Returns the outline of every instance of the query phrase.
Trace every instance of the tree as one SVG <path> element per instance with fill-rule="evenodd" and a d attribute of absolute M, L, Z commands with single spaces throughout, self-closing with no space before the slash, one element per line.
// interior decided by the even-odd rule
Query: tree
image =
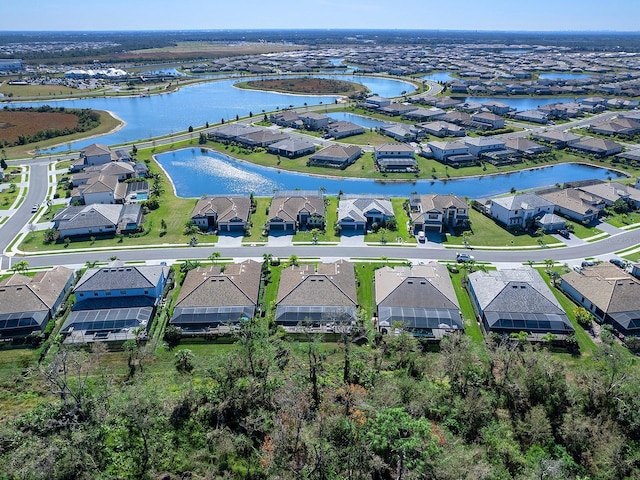
<path fill-rule="evenodd" d="M 163 219 L 161 219 L 161 224 L 160 222 L 161 230 L 166 231 L 167 229 L 167 224 L 165 220 Z"/>
<path fill-rule="evenodd" d="M 194 130 L 193 126 L 189 125 L 188 130 L 189 133 L 192 133 Z"/>
<path fill-rule="evenodd" d="M 170 350 L 174 348 L 180 343 L 181 337 L 181 333 L 180 329 L 173 325 L 168 325 L 165 330 L 164 334 L 163 339 L 167 344 Z"/>
<path fill-rule="evenodd" d="M 136 157 L 135 156 L 137 155 L 138 149 L 136 145 L 134 144 L 132 147 L 132 152 L 131 150 L 132 156 Z"/>
<path fill-rule="evenodd" d="M 592 314 L 588 310 L 583 307 L 575 307 L 574 312 L 575 318 L 579 325 L 585 328 L 591 328 L 591 323 L 593 319 Z"/>
<path fill-rule="evenodd" d="M 175 365 L 178 372 L 183 373 L 190 373 L 194 369 L 193 361 L 195 357 L 192 351 L 188 349 L 183 349 L 175 352 Z"/>
<path fill-rule="evenodd" d="M 555 263 L 556 262 L 552 259 L 551 259 L 547 258 L 549 259 L 544 259 L 545 268 L 545 272 L 550 273 Z"/>
<path fill-rule="evenodd" d="M 412 418 L 402 407 L 391 408 L 387 407 L 379 410 L 374 417 L 367 422 L 366 438 L 371 448 L 390 466 L 395 466 L 396 473 L 395 478 L 401 480 L 409 470 L 414 475 L 410 478 L 419 478 L 420 473 L 425 472 L 427 459 L 436 455 L 439 449 L 437 443 L 437 437 L 432 434 L 431 425 L 424 417 L 416 419 Z"/>
<path fill-rule="evenodd" d="M 198 144 L 203 145 L 207 143 L 207 137 L 205 133 L 204 132 L 200 132 Z"/>
<path fill-rule="evenodd" d="M 191 220 L 189 220 L 185 222 L 184 235 L 186 236 L 193 235 L 197 234 L 200 230 L 198 226 Z"/>
<path fill-rule="evenodd" d="M 28 261 L 24 260 L 22 260 L 13 265 L 12 270 L 17 273 L 18 272 L 24 272 L 28 270 L 29 265 Z"/>
<path fill-rule="evenodd" d="M 293 254 L 289 257 L 288 261 L 291 266 L 298 266 L 299 260 L 297 255 Z"/>
<path fill-rule="evenodd" d="M 217 265 L 217 260 L 221 257 L 221 253 L 216 251 L 214 252 L 212 252 L 208 257 L 208 259 L 212 261 L 215 264 L 213 265 Z"/>

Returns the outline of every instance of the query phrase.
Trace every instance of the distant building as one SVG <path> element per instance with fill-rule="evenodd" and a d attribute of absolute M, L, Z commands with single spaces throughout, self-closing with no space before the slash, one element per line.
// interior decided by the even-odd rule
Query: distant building
<path fill-rule="evenodd" d="M 23 61 L 20 59 L 0 59 L 0 72 L 22 71 L 24 68 Z"/>

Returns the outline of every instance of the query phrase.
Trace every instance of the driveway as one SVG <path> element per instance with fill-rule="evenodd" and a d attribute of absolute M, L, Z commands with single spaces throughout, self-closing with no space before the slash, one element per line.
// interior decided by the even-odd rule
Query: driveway
<path fill-rule="evenodd" d="M 219 235 L 218 241 L 215 246 L 222 247 L 241 247 L 243 238 L 244 237 L 242 233 L 238 232 L 239 233 L 227 233 Z"/>
<path fill-rule="evenodd" d="M 268 241 L 267 246 L 272 247 L 293 246 L 293 232 L 278 232 L 276 233 L 270 233 L 268 237 Z"/>
<path fill-rule="evenodd" d="M 360 233 L 352 232 L 341 232 L 339 245 L 344 246 L 365 246 L 365 237 L 364 233 L 358 232 Z"/>
<path fill-rule="evenodd" d="M 614 226 L 605 222 L 601 222 L 594 226 L 610 235 L 614 235 L 626 231 L 622 229 Z"/>

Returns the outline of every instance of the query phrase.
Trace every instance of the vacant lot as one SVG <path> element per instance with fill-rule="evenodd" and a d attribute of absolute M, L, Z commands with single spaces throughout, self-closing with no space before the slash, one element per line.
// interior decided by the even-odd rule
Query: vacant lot
<path fill-rule="evenodd" d="M 350 95 L 367 90 L 365 86 L 341 80 L 318 78 L 283 78 L 281 79 L 266 79 L 244 82 L 237 86 L 248 88 L 289 93 L 308 94 L 321 94 Z"/>
<path fill-rule="evenodd" d="M 48 112 L 22 111 L 6 111 L 0 110 L 0 142 L 6 142 L 11 144 L 18 141 L 20 136 L 30 136 L 47 129 L 64 130 L 68 128 L 75 128 L 78 124 L 78 117 L 70 113 Z"/>

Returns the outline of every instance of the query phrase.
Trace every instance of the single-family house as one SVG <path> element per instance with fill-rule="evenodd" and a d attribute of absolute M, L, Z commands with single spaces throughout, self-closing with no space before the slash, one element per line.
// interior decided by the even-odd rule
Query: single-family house
<path fill-rule="evenodd" d="M 525 156 L 533 156 L 541 154 L 550 152 L 551 151 L 550 147 L 538 144 L 526 138 L 522 137 L 516 137 L 514 138 L 509 138 L 505 140 L 505 147 L 509 149 L 513 150 Z"/>
<path fill-rule="evenodd" d="M 543 335 L 549 333 L 557 335 L 572 335 L 574 329 L 556 297 L 536 270 L 530 267 L 523 267 L 512 269 L 500 269 L 493 271 L 476 271 L 468 275 L 468 287 L 472 302 L 486 332 L 507 335 L 522 332 Z"/>
<path fill-rule="evenodd" d="M 464 127 L 453 124 L 448 122 L 442 121 L 433 121 L 435 122 L 422 123 L 418 125 L 425 133 L 440 137 L 453 136 L 457 137 L 461 137 L 466 135 L 466 130 Z"/>
<path fill-rule="evenodd" d="M 584 224 L 588 224 L 596 220 L 605 206 L 604 202 L 600 199 L 592 195 L 575 188 L 565 188 L 539 194 L 543 198 L 554 204 L 554 212 L 573 220 Z"/>
<path fill-rule="evenodd" d="M 316 131 L 325 129 L 328 125 L 330 121 L 330 117 L 326 115 L 313 112 L 308 112 L 299 114 L 299 118 L 307 129 Z"/>
<path fill-rule="evenodd" d="M 589 267 L 584 267 L 577 271 L 571 271 L 561 277 L 560 288 L 577 303 L 585 308 L 602 322 L 612 325 L 617 330 L 626 335 L 638 335 L 640 331 L 640 280 L 612 264 L 607 262 Z"/>
<path fill-rule="evenodd" d="M 621 152 L 623 148 L 621 144 L 610 140 L 599 138 L 585 138 L 575 143 L 571 144 L 571 148 L 577 151 L 591 154 L 602 157 L 614 155 Z"/>
<path fill-rule="evenodd" d="M 89 236 L 112 235 L 136 231 L 142 222 L 143 218 L 140 204 L 129 204 L 125 205 L 115 204 L 92 204 L 85 206 L 73 206 L 62 209 L 53 218 L 54 228 L 58 231 L 60 238 L 79 236 Z"/>
<path fill-rule="evenodd" d="M 108 147 L 102 144 L 95 143 L 86 147 L 80 151 L 80 158 L 84 166 L 104 165 L 112 161 L 117 161 L 118 159 L 114 152 Z"/>
<path fill-rule="evenodd" d="M 378 328 L 383 333 L 391 333 L 396 327 L 409 332 L 418 337 L 440 339 L 448 333 L 464 330 L 459 304 L 447 268 L 438 262 L 430 262 L 425 265 L 386 267 L 375 270 L 375 294 Z"/>
<path fill-rule="evenodd" d="M 358 307 L 355 276 L 353 264 L 344 260 L 340 260 L 333 263 L 321 263 L 317 266 L 311 265 L 290 266 L 282 271 L 276 302 L 275 323 L 291 331 L 295 331 L 297 326 L 302 325 L 307 329 L 319 329 L 320 332 L 348 330 L 357 320 L 357 311 Z"/>
<path fill-rule="evenodd" d="M 269 118 L 271 122 L 277 125 L 285 127 L 296 128 L 301 128 L 305 125 L 298 113 L 294 110 L 285 110 L 272 113 Z"/>
<path fill-rule="evenodd" d="M 514 119 L 518 120 L 536 123 L 543 124 L 547 124 L 549 121 L 549 114 L 543 111 L 535 109 L 536 110 L 519 111 L 514 114 Z"/>
<path fill-rule="evenodd" d="M 33 333 L 42 333 L 51 319 L 59 309 L 66 295 L 70 291 L 74 277 L 74 271 L 60 265 L 50 270 L 39 272 L 31 277 L 16 273 L 10 277 L 0 281 L 0 340 L 26 336 Z"/>
<path fill-rule="evenodd" d="M 290 137 L 267 146 L 268 153 L 283 156 L 289 158 L 295 158 L 306 155 L 311 154 L 315 152 L 315 144 L 311 141 L 305 138 L 299 137 Z"/>
<path fill-rule="evenodd" d="M 249 320 L 254 317 L 257 309 L 261 278 L 262 263 L 249 259 L 239 263 L 233 263 L 225 265 L 224 270 L 219 266 L 199 267 L 188 272 L 185 278 L 171 318 L 170 324 L 180 328 L 183 334 L 200 334 L 213 332 L 224 333 L 229 332 L 229 328 L 243 320 Z"/>
<path fill-rule="evenodd" d="M 538 227 L 543 229 L 547 233 L 553 233 L 565 228 L 567 221 L 565 218 L 555 214 L 555 213 L 550 214 L 546 213 L 541 217 L 537 218 L 535 223 Z"/>
<path fill-rule="evenodd" d="M 309 157 L 308 163 L 309 165 L 339 168 L 343 169 L 354 163 L 362 154 L 362 150 L 360 147 L 353 145 L 344 145 L 332 144 L 318 151 Z"/>
<path fill-rule="evenodd" d="M 492 198 L 489 207 L 489 215 L 497 221 L 509 228 L 514 227 L 529 228 L 537 219 L 545 214 L 554 212 L 554 204 L 551 202 L 535 194 L 517 194 L 503 197 Z"/>
<path fill-rule="evenodd" d="M 388 106 L 392 103 L 391 99 L 383 97 L 377 95 L 373 95 L 366 98 L 364 105 L 365 108 L 373 109 L 377 109 Z"/>
<path fill-rule="evenodd" d="M 572 145 L 580 141 L 582 137 L 573 133 L 555 130 L 551 130 L 531 134 L 532 138 L 552 145 L 557 148 L 564 148 Z"/>
<path fill-rule="evenodd" d="M 104 267 L 89 268 L 74 287 L 76 301 L 61 330 L 65 343 L 85 343 L 97 341 L 124 341 L 136 338 L 145 332 L 161 299 L 169 277 L 170 269 L 167 265 L 147 265 L 143 266 L 127 265 L 120 261 L 115 261 Z"/>
<path fill-rule="evenodd" d="M 327 132 L 326 136 L 338 139 L 346 137 L 360 134 L 364 133 L 364 128 L 351 122 L 345 121 L 335 121 L 328 124 L 327 128 Z"/>
<path fill-rule="evenodd" d="M 469 151 L 468 153 L 477 157 L 479 157 L 489 152 L 506 150 L 505 141 L 497 138 L 487 137 L 465 137 L 463 140 L 468 147 Z"/>
<path fill-rule="evenodd" d="M 508 104 L 498 101 L 491 100 L 483 104 L 484 108 L 488 109 L 488 110 L 497 115 L 504 115 L 508 113 L 512 109 Z"/>
<path fill-rule="evenodd" d="M 488 128 L 492 130 L 504 128 L 505 124 L 505 119 L 502 117 L 491 112 L 480 112 L 475 114 L 471 116 L 472 121 L 480 123 L 488 126 Z"/>
<path fill-rule="evenodd" d="M 621 184 L 617 182 L 603 182 L 577 187 L 581 191 L 591 195 L 601 200 L 607 207 L 612 205 L 618 200 L 623 200 L 635 207 L 640 207 L 640 191 L 632 187 Z"/>
<path fill-rule="evenodd" d="M 405 124 L 390 124 L 388 125 L 383 125 L 378 129 L 380 133 L 401 142 L 409 142 L 416 141 L 421 134 L 420 130 L 414 126 Z"/>
<path fill-rule="evenodd" d="M 268 215 L 267 228 L 268 232 L 279 231 L 290 231 L 303 230 L 317 228 L 324 229 L 325 217 L 325 206 L 324 197 L 321 191 L 301 191 L 279 191 L 275 193 L 270 206 Z"/>
<path fill-rule="evenodd" d="M 243 145 L 251 148 L 260 147 L 266 147 L 277 142 L 288 139 L 288 135 L 278 130 L 262 129 L 252 133 L 243 134 L 235 138 L 235 141 Z"/>
<path fill-rule="evenodd" d="M 229 232 L 245 232 L 248 223 L 251 209 L 251 202 L 250 197 L 246 195 L 242 196 L 208 195 L 198 200 L 191 214 L 191 219 L 200 229 L 216 230 L 220 233 Z"/>
<path fill-rule="evenodd" d="M 264 129 L 260 127 L 254 126 L 236 122 L 219 126 L 213 129 L 208 135 L 212 140 L 224 143 L 234 142 L 238 137 L 258 132 Z"/>
<path fill-rule="evenodd" d="M 382 172 L 387 172 L 400 171 L 404 172 L 417 171 L 418 165 L 415 156 L 415 151 L 413 147 L 404 143 L 385 143 L 374 148 L 374 158 L 378 169 Z"/>
<path fill-rule="evenodd" d="M 424 195 L 412 194 L 409 199 L 409 203 L 414 234 L 420 231 L 433 231 L 442 232 L 444 228 L 465 226 L 468 222 L 469 218 L 469 207 L 464 198 L 451 194 L 428 194 Z"/>
<path fill-rule="evenodd" d="M 393 208 L 390 199 L 371 197 L 348 197 L 342 196 L 339 201 L 337 222 L 342 232 L 351 231 L 360 231 L 365 232 L 370 229 L 374 223 L 381 225 L 383 224 L 394 216 Z"/>
<path fill-rule="evenodd" d="M 435 159 L 446 164 L 456 165 L 460 165 L 477 162 L 477 156 L 470 154 L 468 145 L 461 141 L 432 141 L 427 143 Z"/>
<path fill-rule="evenodd" d="M 401 103 L 392 103 L 388 105 L 380 108 L 379 107 L 378 111 L 386 114 L 392 116 L 404 115 L 411 112 L 416 110 L 419 108 L 417 105 Z"/>
<path fill-rule="evenodd" d="M 640 122 L 632 119 L 622 118 L 616 118 L 611 120 L 592 124 L 589 128 L 591 132 L 607 135 L 618 135 L 628 137 L 632 137 L 640 133 Z"/>

